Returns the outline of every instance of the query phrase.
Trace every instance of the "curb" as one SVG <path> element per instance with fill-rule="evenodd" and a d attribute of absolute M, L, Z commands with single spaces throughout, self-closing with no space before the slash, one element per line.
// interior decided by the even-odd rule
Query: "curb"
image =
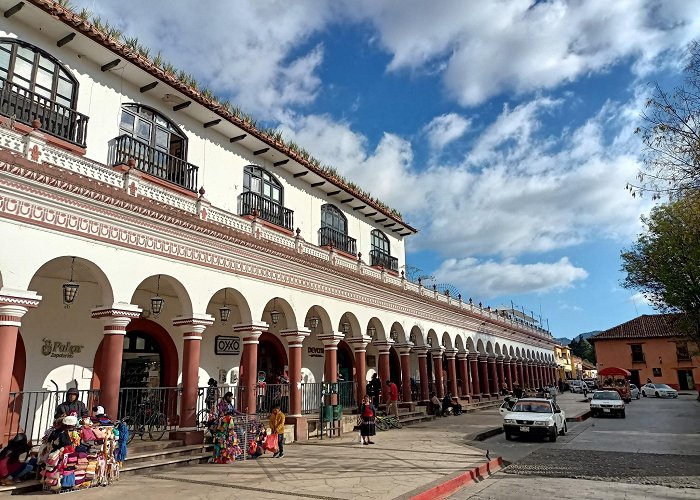
<path fill-rule="evenodd" d="M 503 433 L 504 431 L 502 426 L 498 426 L 500 427 L 495 427 L 478 433 L 472 434 L 465 436 L 466 441 L 483 441 L 493 436 Z"/>
<path fill-rule="evenodd" d="M 460 489 L 471 484 L 479 482 L 502 468 L 503 464 L 503 460 L 499 457 L 482 465 L 459 474 L 459 475 L 418 494 L 410 497 L 410 500 L 437 500 L 446 498 Z"/>
<path fill-rule="evenodd" d="M 566 421 L 569 422 L 579 422 L 584 421 L 591 417 L 591 415 L 592 415 L 590 410 L 587 411 L 575 417 L 567 418 Z"/>

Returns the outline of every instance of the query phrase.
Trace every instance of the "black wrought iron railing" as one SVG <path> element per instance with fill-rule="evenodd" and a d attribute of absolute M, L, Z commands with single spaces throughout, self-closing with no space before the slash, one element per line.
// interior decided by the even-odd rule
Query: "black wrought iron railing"
<path fill-rule="evenodd" d="M 110 143 L 110 161 L 111 165 L 127 164 L 130 158 L 136 161 L 135 168 L 139 170 L 182 187 L 191 191 L 196 191 L 197 183 L 198 167 L 182 159 L 159 150 L 140 140 L 128 135 L 120 135 Z"/>
<path fill-rule="evenodd" d="M 370 250 L 370 266 L 382 266 L 387 269 L 398 272 L 398 259 L 392 256 L 385 252 L 376 249 Z"/>
<path fill-rule="evenodd" d="M 323 227 L 318 230 L 319 246 L 327 246 L 332 245 L 339 250 L 349 254 L 355 255 L 357 254 L 356 239 L 352 238 L 341 232 L 329 227 Z"/>
<path fill-rule="evenodd" d="M 293 211 L 282 206 L 282 205 L 251 191 L 247 191 L 238 196 L 238 212 L 240 216 L 251 215 L 255 215 L 261 219 L 291 231 L 293 230 Z"/>
<path fill-rule="evenodd" d="M 635 353 L 633 352 L 631 356 L 632 363 L 644 363 L 646 362 L 644 353 Z"/>
<path fill-rule="evenodd" d="M 51 135 L 83 147 L 86 145 L 87 126 L 89 117 L 61 104 L 55 101 L 37 94 L 4 78 L 0 78 L 0 114 L 16 120 L 21 123 L 31 126 L 33 121 L 37 118 L 41 123 L 39 129 Z"/>

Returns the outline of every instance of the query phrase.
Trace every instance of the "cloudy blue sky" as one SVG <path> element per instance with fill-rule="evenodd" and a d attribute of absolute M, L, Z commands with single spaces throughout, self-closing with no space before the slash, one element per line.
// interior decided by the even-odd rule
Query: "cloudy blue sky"
<path fill-rule="evenodd" d="M 74 2 L 106 18 L 177 66 L 192 73 L 216 93 L 231 100 L 267 126 L 272 126 L 404 214 L 404 218 L 422 231 L 407 241 L 408 264 L 491 307 L 513 303 L 548 319 L 553 335 L 570 337 L 585 331 L 605 329 L 651 310 L 641 296 L 620 287 L 620 250 L 631 245 L 641 228 L 638 216 L 649 211 L 651 200 L 630 197 L 624 188 L 639 169 L 641 144 L 634 132 L 652 81 L 671 86 L 680 81 L 685 45 L 700 32 L 700 2 L 684 0 L 473 1 L 361 0 L 238 1 L 82 0 Z"/>

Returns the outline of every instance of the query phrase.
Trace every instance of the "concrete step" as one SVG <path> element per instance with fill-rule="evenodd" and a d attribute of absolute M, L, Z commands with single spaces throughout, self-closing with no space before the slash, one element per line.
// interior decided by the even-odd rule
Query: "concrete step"
<path fill-rule="evenodd" d="M 10 486 L 0 486 L 0 497 L 8 497 L 12 495 L 18 495 L 42 490 L 41 483 L 37 480 L 29 480 Z"/>
<path fill-rule="evenodd" d="M 146 461 L 129 465 L 126 461 L 119 475 L 126 475 L 142 473 L 149 473 L 173 467 L 203 463 L 212 457 L 212 452 L 192 454 L 182 456 L 178 456 L 150 461 Z"/>
<path fill-rule="evenodd" d="M 134 440 L 129 444 L 127 446 L 128 455 L 144 452 L 153 451 L 164 449 L 180 447 L 184 445 L 184 442 L 180 440 L 160 440 L 156 441 L 148 440 L 141 440 L 137 435 Z"/>
<path fill-rule="evenodd" d="M 413 425 L 434 420 L 436 417 L 432 415 L 423 414 L 418 416 L 409 417 L 405 419 L 400 419 L 401 424 L 404 426 Z"/>
<path fill-rule="evenodd" d="M 203 453 L 207 453 L 211 454 L 211 450 L 213 449 L 213 445 L 194 445 L 174 447 L 165 448 L 158 450 L 138 452 L 140 453 L 127 454 L 127 459 L 124 463 L 124 467 L 134 467 L 137 465 L 153 463 L 163 460 L 170 459 L 178 459 L 183 457 L 194 456 Z"/>

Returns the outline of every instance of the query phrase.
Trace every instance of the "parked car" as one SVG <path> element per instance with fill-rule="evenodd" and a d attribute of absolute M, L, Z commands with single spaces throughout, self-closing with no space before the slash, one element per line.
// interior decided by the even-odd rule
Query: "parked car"
<path fill-rule="evenodd" d="M 587 379 L 583 379 L 583 380 L 587 385 L 589 389 L 593 390 L 598 389 L 598 383 L 596 379 L 594 378 L 585 378 Z"/>
<path fill-rule="evenodd" d="M 504 400 L 499 409 L 499 413 L 503 416 L 509 412 L 512 411 L 512 408 L 517 401 L 517 398 L 516 398 L 512 396 L 507 396 Z"/>
<path fill-rule="evenodd" d="M 665 384 L 661 384 L 647 383 L 642 388 L 642 395 L 645 397 L 649 396 L 662 397 L 668 397 L 677 398 L 679 393 L 676 390 Z"/>
<path fill-rule="evenodd" d="M 556 441 L 558 435 L 565 435 L 567 429 L 565 413 L 553 401 L 542 398 L 527 398 L 518 400 L 513 406 L 512 411 L 505 414 L 503 426 L 506 439 L 511 440 L 513 436 L 547 436 L 551 442 Z"/>
<path fill-rule="evenodd" d="M 590 407 L 591 415 L 594 417 L 602 415 L 619 415 L 623 418 L 625 418 L 625 403 L 618 392 L 614 390 L 601 390 L 593 393 L 590 403 Z"/>
<path fill-rule="evenodd" d="M 632 398 L 635 399 L 639 399 L 640 397 L 641 392 L 639 388 L 634 384 L 630 384 L 630 393 Z"/>
<path fill-rule="evenodd" d="M 581 380 L 571 380 L 569 381 L 570 391 L 573 393 L 583 393 L 584 391 L 584 385 L 586 388 L 587 393 L 590 390 L 588 386 L 585 381 Z"/>

